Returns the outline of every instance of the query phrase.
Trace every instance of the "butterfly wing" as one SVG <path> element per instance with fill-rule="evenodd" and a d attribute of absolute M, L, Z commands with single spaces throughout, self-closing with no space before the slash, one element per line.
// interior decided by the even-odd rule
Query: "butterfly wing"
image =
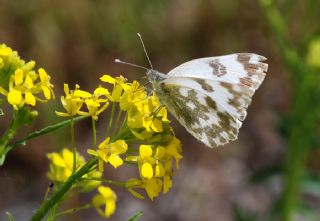
<path fill-rule="evenodd" d="M 215 57 L 211 57 L 196 59 L 186 62 L 175 68 L 170 71 L 167 75 L 169 77 L 192 77 L 196 78 L 214 80 L 235 84 L 243 84 L 249 87 L 256 89 L 260 86 L 265 77 L 268 66 L 266 63 L 262 63 L 267 59 L 264 57 L 256 54 L 248 53 L 239 53 L 235 54 Z"/>
<path fill-rule="evenodd" d="M 251 98 L 256 90 L 261 84 L 265 76 L 267 69 L 267 64 L 260 62 L 266 60 L 264 57 L 255 54 L 243 53 L 231 55 L 196 59 L 185 63 L 177 67 L 168 73 L 166 78 L 162 83 L 162 88 L 164 101 L 169 110 L 188 131 L 195 137 L 203 142 L 210 147 L 222 145 L 236 139 L 243 120 L 246 118 L 246 110 L 251 102 Z"/>

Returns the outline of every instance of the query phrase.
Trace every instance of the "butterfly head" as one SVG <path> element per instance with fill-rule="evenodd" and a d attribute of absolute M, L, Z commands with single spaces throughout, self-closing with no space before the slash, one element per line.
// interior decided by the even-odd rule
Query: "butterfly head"
<path fill-rule="evenodd" d="M 163 81 L 166 77 L 166 75 L 161 73 L 162 72 L 157 71 L 153 69 L 148 69 L 146 73 L 148 80 L 152 83 L 157 83 Z"/>

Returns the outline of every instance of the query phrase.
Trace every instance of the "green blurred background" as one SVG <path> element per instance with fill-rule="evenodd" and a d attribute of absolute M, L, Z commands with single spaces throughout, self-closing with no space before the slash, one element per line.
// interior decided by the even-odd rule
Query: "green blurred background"
<path fill-rule="evenodd" d="M 118 195 L 117 212 L 109 220 L 125 220 L 137 211 L 144 211 L 141 220 L 188 220 L 241 221 L 266 220 L 320 220 L 320 180 L 319 120 L 320 28 L 320 0 L 283 0 L 279 1 L 263 0 L 259 1 L 247 0 L 236 1 L 230 0 L 121 0 L 117 1 L 105 0 L 50 1 L 46 0 L 0 0 L 0 41 L 17 50 L 25 60 L 33 59 L 50 73 L 55 86 L 56 100 L 39 108 L 40 116 L 32 130 L 39 129 L 60 119 L 54 115 L 54 110 L 61 109 L 59 102 L 63 89 L 63 83 L 78 84 L 84 89 L 91 90 L 99 84 L 99 77 L 105 73 L 116 76 L 121 74 L 131 80 L 145 77 L 144 71 L 113 63 L 116 58 L 146 66 L 148 65 L 136 33 L 142 34 L 153 65 L 158 70 L 165 73 L 181 63 L 196 58 L 242 52 L 258 53 L 268 58 L 269 70 L 265 81 L 255 95 L 238 140 L 219 149 L 208 149 L 192 137 L 172 118 L 177 137 L 183 141 L 183 158 L 180 169 L 174 178 L 174 186 L 170 192 L 152 202 L 148 200 L 140 201 L 121 189 L 116 189 Z M 30 142 L 26 147 L 17 149 L 10 153 L 5 165 L 0 168 L 0 220 L 6 220 L 5 211 L 10 211 L 18 220 L 26 220 L 39 205 L 49 184 L 46 174 L 48 167 L 46 153 L 60 149 L 69 142 L 68 129 L 62 130 Z M 91 145 L 90 121 L 77 125 L 76 138 L 82 153 Z M 63 220 L 102 220 L 92 208 Z M 66 203 L 65 208 L 79 206 L 90 200 L 88 196 L 80 196 Z M 110 173 L 113 179 L 121 179 L 127 173 L 136 174 L 134 170 L 126 169 Z M 108 119 L 103 117 L 98 127 L 104 128 Z M 0 123 L 0 133 L 6 128 L 5 120 Z M 22 136 L 33 130 L 21 131 Z"/>

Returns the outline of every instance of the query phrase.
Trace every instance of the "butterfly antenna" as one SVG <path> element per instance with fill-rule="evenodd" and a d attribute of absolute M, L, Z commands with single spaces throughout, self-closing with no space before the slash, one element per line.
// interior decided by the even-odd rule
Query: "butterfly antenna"
<path fill-rule="evenodd" d="M 146 50 L 142 37 L 140 33 L 137 33 L 137 35 L 139 38 L 142 45 L 143 49 L 148 61 L 151 68 L 152 70 L 153 68 L 153 66 Z"/>
<path fill-rule="evenodd" d="M 115 59 L 115 62 L 118 63 L 119 63 L 131 66 L 144 69 L 147 70 L 148 70 L 148 68 L 138 65 L 127 62 L 122 61 L 119 59 Z"/>

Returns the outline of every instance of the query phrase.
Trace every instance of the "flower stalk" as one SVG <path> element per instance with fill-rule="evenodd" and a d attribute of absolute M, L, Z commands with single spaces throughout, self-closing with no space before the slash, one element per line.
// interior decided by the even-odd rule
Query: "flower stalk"
<path fill-rule="evenodd" d="M 76 146 L 75 142 L 74 127 L 74 121 L 72 117 L 70 125 L 71 140 L 71 144 L 73 153 L 73 174 L 76 170 Z"/>
<path fill-rule="evenodd" d="M 84 175 L 88 173 L 92 167 L 96 165 L 98 159 L 96 158 L 92 158 L 84 165 L 77 171 L 70 176 L 67 181 L 63 183 L 59 189 L 55 192 L 53 193 L 51 197 L 43 202 L 40 207 L 34 214 L 29 221 L 38 221 L 42 220 L 49 210 L 65 195 L 68 190 L 70 190 L 73 185 Z"/>

